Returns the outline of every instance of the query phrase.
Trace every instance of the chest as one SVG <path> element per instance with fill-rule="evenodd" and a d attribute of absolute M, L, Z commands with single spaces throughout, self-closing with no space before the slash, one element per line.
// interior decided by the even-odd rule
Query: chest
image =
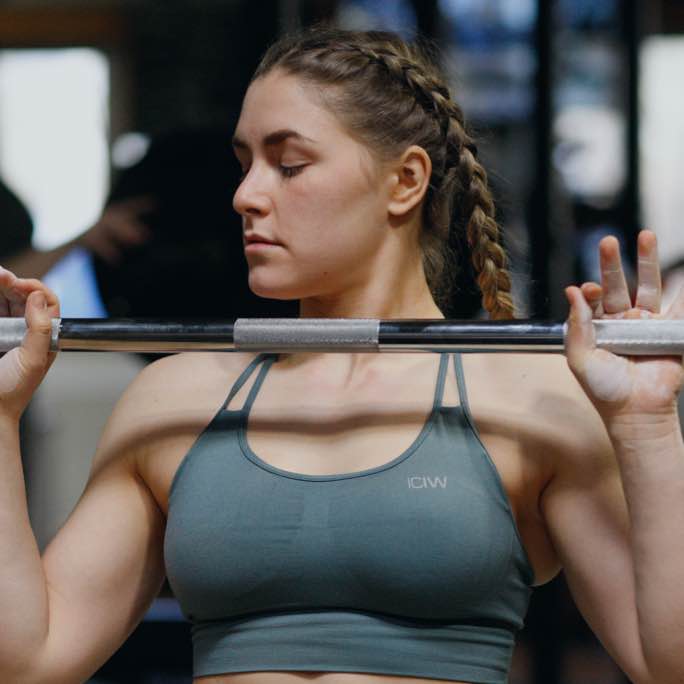
<path fill-rule="evenodd" d="M 256 397 L 242 432 L 243 450 L 259 464 L 289 473 L 307 474 L 317 477 L 360 472 L 382 467 L 398 459 L 415 448 L 429 422 L 435 400 L 441 389 L 440 402 L 447 407 L 458 407 L 461 401 L 452 366 L 447 367 L 442 388 L 438 387 L 438 357 L 434 356 L 403 374 L 370 383 L 366 392 L 352 392 L 341 398 L 317 384 L 298 383 L 271 373 Z M 499 412 L 494 401 L 485 401 L 482 407 L 475 407 L 475 418 L 480 422 L 481 436 L 500 478 L 525 544 L 535 565 L 550 567 L 553 563 L 542 523 L 535 514 L 542 479 L 535 464 L 527 459 L 521 445 L 519 430 L 502 431 L 489 419 Z M 197 428 L 176 430 L 149 451 L 145 464 L 145 476 L 162 510 L 167 511 L 169 489 L 180 464 L 198 437 Z M 401 497 L 420 493 L 438 495 L 443 492 L 444 472 L 428 471 L 413 460 L 414 469 L 402 473 L 402 492 L 389 496 Z M 246 383 L 226 408 L 236 412 L 245 406 L 254 383 Z M 222 398 L 213 396 L 206 401 L 204 425 L 211 420 Z M 422 510 L 422 517 L 427 520 L 433 514 Z M 417 511 L 411 511 L 412 519 L 420 518 Z M 349 481 L 357 486 L 361 479 Z M 378 501 L 379 494 L 375 493 L 372 499 Z M 317 518 L 309 510 L 310 519 Z M 243 500 L 238 491 L 237 500 Z"/>
<path fill-rule="evenodd" d="M 434 356 L 431 362 L 406 375 L 388 378 L 386 374 L 378 373 L 361 389 L 350 388 L 343 394 L 306 376 L 282 376 L 272 370 L 250 408 L 244 435 L 246 447 L 265 462 L 285 471 L 322 475 L 356 472 L 378 467 L 392 460 L 412 446 L 428 421 L 434 404 L 438 359 Z M 179 466 L 201 432 L 212 419 L 230 387 L 207 383 L 207 390 L 193 396 L 195 419 L 184 424 L 179 423 L 164 431 L 147 450 L 141 464 L 144 476 L 163 511 L 168 511 L 168 492 Z M 226 410 L 237 412 L 246 407 L 257 376 L 255 372 L 226 406 Z M 445 395 L 452 399 L 456 396 L 449 390 Z"/>
<path fill-rule="evenodd" d="M 509 575 L 511 564 L 521 559 L 508 507 L 491 465 L 483 459 L 480 445 L 469 435 L 459 412 L 439 412 L 429 417 L 417 442 L 389 463 L 356 473 L 317 476 L 280 470 L 251 451 L 245 443 L 244 414 L 227 411 L 193 447 L 171 492 L 165 549 L 168 575 L 177 597 L 190 615 L 209 619 L 276 609 L 334 606 L 427 618 L 451 618 L 499 594 L 501 578 L 519 582 L 520 574 Z M 453 586 L 446 599 L 440 591 Z M 429 596 L 431 586 L 440 589 Z"/>

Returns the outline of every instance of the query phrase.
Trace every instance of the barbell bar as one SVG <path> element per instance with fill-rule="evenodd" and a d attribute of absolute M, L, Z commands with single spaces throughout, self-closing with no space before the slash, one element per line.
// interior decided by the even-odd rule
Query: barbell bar
<path fill-rule="evenodd" d="M 424 319 L 411 320 L 282 318 L 241 318 L 234 321 L 179 320 L 104 318 L 100 319 L 58 318 L 52 320 L 51 348 L 55 351 L 112 351 L 166 353 L 193 351 L 328 352 L 438 352 L 442 351 L 563 353 L 567 328 L 566 323 L 529 320 L 510 320 L 504 321 Z M 602 319 L 593 321 L 597 347 L 625 355 L 684 355 L 684 320 L 642 319 Z M 27 331 L 24 318 L 0 318 L 0 354 L 20 345 Z"/>

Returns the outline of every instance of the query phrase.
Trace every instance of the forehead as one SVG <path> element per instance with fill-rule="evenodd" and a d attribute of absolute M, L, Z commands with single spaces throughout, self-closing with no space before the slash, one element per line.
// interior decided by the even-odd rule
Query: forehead
<path fill-rule="evenodd" d="M 329 110 L 325 108 L 315 94 L 315 87 L 290 74 L 275 70 L 256 80 L 249 86 L 244 98 L 239 120 L 235 132 L 236 137 L 252 146 L 256 145 L 264 136 L 275 130 L 294 129 L 303 135 L 316 140 L 332 136 L 347 135 L 341 123 Z"/>

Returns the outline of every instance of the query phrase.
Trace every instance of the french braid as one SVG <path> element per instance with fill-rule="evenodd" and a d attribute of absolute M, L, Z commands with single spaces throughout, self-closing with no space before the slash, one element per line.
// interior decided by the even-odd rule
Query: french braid
<path fill-rule="evenodd" d="M 477 148 L 466 130 L 462 111 L 452 99 L 429 46 L 405 42 L 395 34 L 377 31 L 347 31 L 320 24 L 286 36 L 268 49 L 253 77 L 253 81 L 278 67 L 316 86 L 329 86 L 315 89 L 323 103 L 345 124 L 351 135 L 367 145 L 383 161 L 395 159 L 411 144 L 424 147 L 432 162 L 432 173 L 423 205 L 423 225 L 420 236 L 426 278 L 436 302 L 444 310 L 452 294 L 453 275 L 449 267 L 453 258 L 449 246 L 449 234 L 451 227 L 465 232 L 485 309 L 492 318 L 513 318 L 514 312 L 506 256 L 500 241 L 500 232 L 496 222 L 494 204 L 484 168 L 477 160 Z"/>

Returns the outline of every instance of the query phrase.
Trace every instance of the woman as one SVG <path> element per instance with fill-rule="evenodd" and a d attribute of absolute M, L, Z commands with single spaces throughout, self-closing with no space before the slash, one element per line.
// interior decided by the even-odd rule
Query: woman
<path fill-rule="evenodd" d="M 684 450 L 675 407 L 682 376 L 681 358 L 625 359 L 593 348 L 591 318 L 658 316 L 660 292 L 655 236 L 645 231 L 639 237 L 639 286 L 634 304 L 629 298 L 614 238 L 601 242 L 602 283 L 571 287 L 567 359 L 545 356 L 302 354 L 254 357 L 243 354 L 184 354 L 149 365 L 119 400 L 101 439 L 86 490 L 71 516 L 40 560 L 27 520 L 17 434 L 18 418 L 52 361 L 47 344 L 48 319 L 58 315 L 58 301 L 39 282 L 0 275 L 6 315 L 26 316 L 30 329 L 23 346 L 2 358 L 0 393 L 0 672 L 5 682 L 67 682 L 83 680 L 111 654 L 140 620 L 166 574 L 192 624 L 196 681 L 226 684 L 283 684 L 313 677 L 328 684 L 371 684 L 433 681 L 503 683 L 532 585 L 546 582 L 563 567 L 579 607 L 612 656 L 635 683 L 666 684 L 683 680 L 684 556 Z M 233 145 L 245 173 L 233 201 L 242 218 L 250 288 L 261 296 L 299 299 L 302 317 L 440 318 L 442 255 L 450 220 L 467 231 L 486 309 L 496 319 L 513 315 L 508 280 L 484 173 L 458 110 L 436 71 L 417 51 L 390 35 L 317 30 L 279 42 L 267 53 L 246 94 Z M 680 295 L 667 316 L 684 316 L 684 297 Z M 178 273 L 192 289 L 193 273 Z"/>

